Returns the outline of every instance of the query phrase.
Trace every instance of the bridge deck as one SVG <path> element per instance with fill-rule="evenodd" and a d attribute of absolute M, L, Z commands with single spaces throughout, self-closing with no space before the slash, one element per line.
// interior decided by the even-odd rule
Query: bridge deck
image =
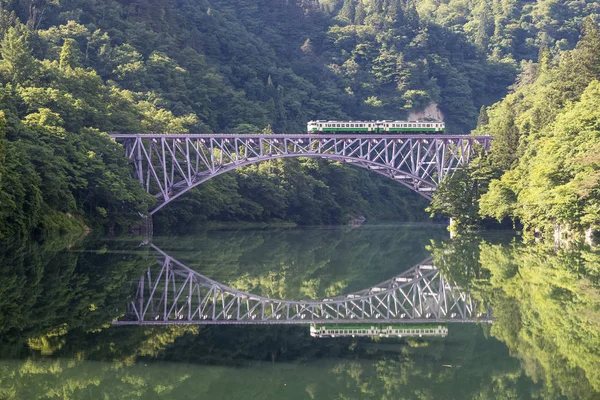
<path fill-rule="evenodd" d="M 129 134 L 108 134 L 112 138 L 118 139 L 151 138 L 191 138 L 253 138 L 258 139 L 262 138 L 267 139 L 279 138 L 300 139 L 337 138 L 349 139 L 370 138 L 400 139 L 404 138 L 419 139 L 464 139 L 487 140 L 492 140 L 493 136 L 487 135 L 453 134 L 388 134 L 390 133 L 382 134 L 375 133 L 363 134 L 339 134 L 335 133 L 319 134 L 310 134 L 306 133 L 300 134 L 240 134 L 221 133 L 201 134 L 156 134 L 150 133 L 146 134 L 140 133 L 133 133 Z"/>

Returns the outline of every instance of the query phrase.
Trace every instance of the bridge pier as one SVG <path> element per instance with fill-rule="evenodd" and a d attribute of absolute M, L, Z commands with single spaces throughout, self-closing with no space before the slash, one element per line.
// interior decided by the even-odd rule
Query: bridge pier
<path fill-rule="evenodd" d="M 152 241 L 153 233 L 153 224 L 152 215 L 146 215 L 140 214 L 140 219 L 138 224 L 130 226 L 129 231 L 132 233 L 140 235 L 144 238 L 144 243 L 149 243 Z"/>

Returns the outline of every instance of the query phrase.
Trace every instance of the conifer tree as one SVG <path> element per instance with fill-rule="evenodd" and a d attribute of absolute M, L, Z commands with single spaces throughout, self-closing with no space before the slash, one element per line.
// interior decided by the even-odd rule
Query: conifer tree
<path fill-rule="evenodd" d="M 401 0 L 389 0 L 388 8 L 386 13 L 388 18 L 393 25 L 400 27 L 403 23 L 403 12 L 402 7 Z"/>
<path fill-rule="evenodd" d="M 29 77 L 33 70 L 35 60 L 33 58 L 27 41 L 27 37 L 22 26 L 18 27 L 11 27 L 8 31 L 0 44 L 0 54 L 2 58 L 1 67 L 7 79 L 17 83 L 22 83 Z"/>
<path fill-rule="evenodd" d="M 587 17 L 584 21 L 582 29 L 582 36 L 576 47 L 575 54 L 575 60 L 577 68 L 582 73 L 586 74 L 589 79 L 600 78 L 600 30 L 591 17 Z"/>
<path fill-rule="evenodd" d="M 4 140 L 6 129 L 6 120 L 4 111 L 0 110 L 0 192 L 2 188 L 2 179 L 4 172 L 5 155 L 4 144 Z"/>
<path fill-rule="evenodd" d="M 483 105 L 482 104 L 480 111 L 477 123 L 477 129 L 482 128 L 489 124 L 489 117 L 487 112 L 487 108 Z"/>
<path fill-rule="evenodd" d="M 76 41 L 71 38 L 66 38 L 61 49 L 60 58 L 60 68 L 63 70 L 72 69 L 78 66 L 80 57 L 79 56 L 79 52 Z"/>
<path fill-rule="evenodd" d="M 365 6 L 363 2 L 363 0 L 359 0 L 359 1 L 356 7 L 355 12 L 354 23 L 358 25 L 360 25 L 364 24 L 366 16 L 366 11 Z"/>
<path fill-rule="evenodd" d="M 338 15 L 338 17 L 349 22 L 350 22 L 354 21 L 355 15 L 355 7 L 354 0 L 344 0 L 344 3 Z"/>

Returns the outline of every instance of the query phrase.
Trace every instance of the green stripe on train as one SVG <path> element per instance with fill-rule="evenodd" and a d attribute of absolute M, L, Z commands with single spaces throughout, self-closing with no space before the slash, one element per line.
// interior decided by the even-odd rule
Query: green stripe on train
<path fill-rule="evenodd" d="M 446 328 L 446 326 L 442 324 L 436 325 L 381 325 L 377 324 L 371 325 L 339 325 L 333 324 L 331 325 L 314 325 L 314 328 L 320 329 L 323 328 L 331 330 L 332 329 L 339 330 L 343 329 L 360 330 L 370 330 L 372 326 L 376 329 L 387 329 L 389 326 L 393 329 L 431 329 Z"/>

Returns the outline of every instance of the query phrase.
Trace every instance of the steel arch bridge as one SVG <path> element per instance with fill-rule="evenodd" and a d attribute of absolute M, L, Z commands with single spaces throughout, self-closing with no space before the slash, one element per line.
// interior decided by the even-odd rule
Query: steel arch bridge
<path fill-rule="evenodd" d="M 396 277 L 370 288 L 350 294 L 322 300 L 305 300 L 299 301 L 272 299 L 237 290 L 210 279 L 193 270 L 171 257 L 156 246 L 151 245 L 158 253 L 159 270 L 150 268 L 139 280 L 135 297 L 129 304 L 124 318 L 113 323 L 113 325 L 192 325 L 215 324 L 268 324 L 363 323 L 410 322 L 414 323 L 481 322 L 491 322 L 490 312 L 480 313 L 478 304 L 455 283 L 446 280 L 432 264 L 432 258 L 427 259 Z"/>
<path fill-rule="evenodd" d="M 153 214 L 184 193 L 214 177 L 234 169 L 262 161 L 280 158 L 299 157 L 319 157 L 352 164 L 375 172 L 390 178 L 413 190 L 429 200 L 443 178 L 469 162 L 477 146 L 488 151 L 492 136 L 454 135 L 400 135 L 378 134 L 369 135 L 327 134 L 280 134 L 276 135 L 222 134 L 196 134 L 192 135 L 174 134 L 112 134 L 112 138 L 123 143 L 127 157 L 134 161 L 135 176 L 147 191 L 157 198 L 157 204 L 149 213 Z"/>

